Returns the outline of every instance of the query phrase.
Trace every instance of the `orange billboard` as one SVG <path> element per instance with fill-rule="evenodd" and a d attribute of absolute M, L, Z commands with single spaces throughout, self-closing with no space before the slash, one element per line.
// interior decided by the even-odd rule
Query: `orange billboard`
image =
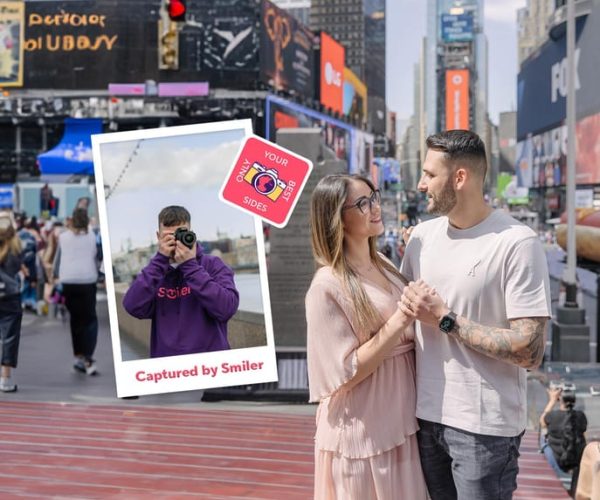
<path fill-rule="evenodd" d="M 325 32 L 321 32 L 320 79 L 320 101 L 324 106 L 328 107 L 337 112 L 343 113 L 343 87 L 344 81 L 343 77 L 345 64 L 345 50 L 343 46 L 337 42 Z"/>
<path fill-rule="evenodd" d="M 462 129 L 469 130 L 469 71 L 464 69 L 459 70 L 446 70 L 446 130 Z"/>

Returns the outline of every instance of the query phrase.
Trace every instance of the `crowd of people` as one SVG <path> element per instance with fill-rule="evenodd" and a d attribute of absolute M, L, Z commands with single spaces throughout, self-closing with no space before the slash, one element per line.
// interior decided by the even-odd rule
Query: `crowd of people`
<path fill-rule="evenodd" d="M 57 220 L 38 221 L 37 217 L 5 210 L 0 212 L 0 341 L 2 352 L 0 391 L 8 393 L 18 391 L 13 371 L 17 367 L 22 316 L 24 312 L 40 315 L 49 314 L 53 307 L 56 313 L 64 307 L 69 312 L 72 343 L 75 360 L 74 369 L 88 375 L 96 374 L 97 370 L 92 356 L 95 348 L 98 328 L 95 309 L 96 287 L 100 262 L 102 258 L 100 238 L 88 216 L 88 207 L 78 206 L 64 222 Z"/>

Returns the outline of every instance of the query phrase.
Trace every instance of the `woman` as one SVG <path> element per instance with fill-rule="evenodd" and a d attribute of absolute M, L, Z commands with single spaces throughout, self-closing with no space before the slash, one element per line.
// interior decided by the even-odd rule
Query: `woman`
<path fill-rule="evenodd" d="M 415 413 L 414 331 L 411 320 L 399 307 L 403 286 L 403 278 L 392 264 L 376 252 L 376 239 L 383 231 L 379 193 L 369 180 L 359 175 L 328 175 L 318 183 L 312 195 L 311 218 L 312 247 L 318 268 L 306 297 L 307 337 L 310 401 L 318 402 L 315 456 L 315 499 L 426 499 L 427 493 L 420 465 L 416 435 L 418 429 Z"/>
<path fill-rule="evenodd" d="M 17 392 L 17 385 L 11 377 L 11 370 L 17 366 L 22 314 L 19 272 L 22 266 L 21 244 L 16 232 L 10 212 L 2 212 L 0 216 L 0 342 L 2 349 L 0 384 L 0 392 Z"/>
<path fill-rule="evenodd" d="M 96 365 L 92 357 L 96 346 L 98 327 L 96 312 L 96 283 L 98 277 L 96 235 L 88 229 L 89 221 L 86 210 L 82 208 L 76 208 L 73 213 L 69 229 L 60 234 L 59 239 L 55 270 L 63 289 L 66 307 L 70 314 L 70 325 L 73 350 L 75 357 L 74 370 L 94 376 L 97 372 Z"/>

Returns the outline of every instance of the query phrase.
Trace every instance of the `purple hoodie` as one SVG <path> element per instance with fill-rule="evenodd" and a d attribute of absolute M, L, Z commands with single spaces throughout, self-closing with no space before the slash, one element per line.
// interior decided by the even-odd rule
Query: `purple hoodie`
<path fill-rule="evenodd" d="M 232 270 L 219 258 L 215 256 L 204 255 L 198 244 L 196 258 L 187 261 L 174 268 L 170 265 L 169 258 L 158 252 L 134 280 L 123 299 L 123 306 L 128 313 L 139 319 L 152 319 L 150 356 L 153 358 L 167 356 L 223 350 L 230 348 L 227 338 L 227 321 L 236 313 L 239 303 L 239 294 L 235 287 Z"/>

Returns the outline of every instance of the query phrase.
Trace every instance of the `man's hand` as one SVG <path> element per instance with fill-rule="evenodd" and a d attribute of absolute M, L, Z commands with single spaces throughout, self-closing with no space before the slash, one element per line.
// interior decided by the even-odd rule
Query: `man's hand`
<path fill-rule="evenodd" d="M 400 304 L 402 311 L 409 316 L 415 318 L 423 323 L 437 328 L 442 317 L 450 311 L 450 310 L 443 300 L 434 289 L 430 287 L 421 279 L 416 282 L 410 282 L 404 289 Z"/>
<path fill-rule="evenodd" d="M 176 245 L 174 257 L 174 261 L 179 264 L 195 258 L 196 256 L 196 244 L 195 242 L 191 249 L 179 241 L 176 241 Z"/>
<path fill-rule="evenodd" d="M 401 235 L 403 240 L 405 244 L 408 244 L 408 242 L 415 226 L 411 226 L 407 228 L 403 227 L 401 230 Z"/>
<path fill-rule="evenodd" d="M 166 232 L 161 236 L 163 237 L 159 236 L 158 243 L 158 252 L 163 255 L 169 258 L 172 258 L 176 250 L 177 242 L 172 232 Z"/>

